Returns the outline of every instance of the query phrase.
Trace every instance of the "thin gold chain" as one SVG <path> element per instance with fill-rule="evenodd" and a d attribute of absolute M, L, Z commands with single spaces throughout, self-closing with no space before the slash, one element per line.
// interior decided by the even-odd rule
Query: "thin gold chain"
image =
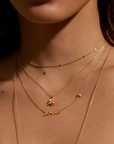
<path fill-rule="evenodd" d="M 16 125 L 16 129 L 18 133 L 17 138 L 17 144 L 22 144 L 22 138 L 21 140 L 22 136 L 21 138 L 22 133 L 21 135 L 21 129 L 20 118 L 19 111 L 18 100 L 16 90 L 16 63 L 15 65 L 15 69 L 13 83 L 14 81 L 14 89 L 13 87 L 14 94 L 16 105 L 17 119 Z M 16 120 L 16 116 L 15 114 L 15 118 Z M 18 128 L 17 129 L 17 127 L 18 127 Z"/>
<path fill-rule="evenodd" d="M 44 116 L 51 115 L 59 114 L 59 113 L 73 104 L 77 99 L 81 97 L 81 94 L 77 94 L 75 98 L 72 103 L 71 103 L 65 107 L 55 112 L 46 111 L 39 107 L 37 104 L 31 97 L 28 93 L 24 86 L 24 85 L 19 73 L 18 64 L 17 67 L 17 73 L 22 86 L 27 95 L 37 108 L 44 113 Z M 105 53 L 107 49 L 107 46 L 101 57 L 97 63 L 88 76 L 84 82 L 84 87 L 87 82 L 89 78 L 95 69 L 102 58 Z"/>
<path fill-rule="evenodd" d="M 87 82 L 92 74 L 95 70 L 97 66 L 100 62 L 104 55 L 108 47 L 106 47 L 106 48 L 102 55 L 94 67 L 86 78 L 83 85 L 82 86 L 82 87 L 80 91 L 76 96 L 76 99 L 72 102 L 73 103 L 64 108 L 59 111 L 61 111 L 65 109 L 71 105 L 79 98 L 82 96 L 82 93 Z"/>
<path fill-rule="evenodd" d="M 101 75 L 102 72 L 105 66 L 107 60 L 111 51 L 111 47 L 106 58 L 105 57 L 105 61 L 104 61 L 99 74 L 97 80 L 96 84 L 95 85 L 92 95 L 89 102 L 85 116 L 80 130 L 78 137 L 75 143 L 75 144 L 79 144 L 79 142 L 80 140 L 85 127 L 85 125 L 87 121 L 87 120 L 91 107 L 92 106 L 96 91 L 97 90 Z M 21 125 L 19 119 L 19 113 L 18 102 L 16 92 L 16 87 L 15 86 L 16 86 L 15 82 L 16 78 L 15 79 L 16 75 L 15 73 L 17 72 L 15 70 L 14 76 L 14 93 L 16 101 L 16 109 L 17 113 L 18 117 L 17 115 L 18 121 L 18 125 L 20 128 L 20 133 L 19 131 L 20 136 L 19 139 L 20 137 L 18 144 L 22 144 L 21 133 Z"/>
<path fill-rule="evenodd" d="M 54 94 L 52 94 L 50 93 L 39 84 L 27 71 L 23 65 L 21 61 L 19 61 L 20 64 L 26 75 L 36 83 L 50 98 L 53 98 L 61 92 L 69 85 L 72 83 L 72 82 L 76 77 L 77 76 L 89 66 L 93 61 L 100 53 L 103 49 L 104 49 L 105 45 L 103 46 L 102 47 L 96 55 L 92 58 L 90 62 L 77 73 L 64 85 L 66 86 L 62 86 L 64 87 L 58 91 Z"/>
<path fill-rule="evenodd" d="M 78 137 L 75 144 L 79 144 L 79 142 L 81 138 L 82 134 L 84 130 L 88 115 L 89 115 L 90 110 L 93 103 L 96 91 L 98 87 L 99 82 L 101 77 L 101 74 L 106 64 L 106 62 L 109 56 L 111 51 L 111 46 L 110 49 L 107 55 L 107 56 L 104 61 L 99 74 L 96 84 L 93 91 L 92 95 L 90 99 L 90 101 L 88 105 L 86 113 L 82 124 L 81 127 Z"/>
<path fill-rule="evenodd" d="M 20 53 L 18 54 L 20 55 L 18 55 L 20 59 L 24 61 L 26 63 L 34 67 L 43 68 L 49 68 L 60 67 L 68 65 L 78 61 L 86 57 L 91 54 L 95 51 L 100 47 L 104 45 L 104 42 L 99 45 L 98 46 L 97 48 L 96 48 L 91 52 L 81 57 L 70 62 L 64 64 L 54 65 L 49 65 L 51 66 L 47 65 L 40 65 L 36 63 L 33 63 L 29 61 L 22 57 Z"/>

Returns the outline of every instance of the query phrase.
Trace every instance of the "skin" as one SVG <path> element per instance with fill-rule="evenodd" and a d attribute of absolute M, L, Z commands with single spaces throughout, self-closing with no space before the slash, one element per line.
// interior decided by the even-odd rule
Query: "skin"
<path fill-rule="evenodd" d="M 31 61 L 46 65 L 54 65 L 68 62 L 82 56 L 92 51 L 97 45 L 102 43 L 104 40 L 101 30 L 99 20 L 99 16 L 97 8 L 97 0 L 66 0 L 51 0 L 45 3 L 46 4 L 33 0 L 9 0 L 18 12 L 20 25 L 21 37 L 20 52 L 23 57 Z M 93 89 L 102 64 L 108 52 L 107 51 L 96 70 L 94 72 L 88 82 L 84 90 L 82 98 L 78 100 L 75 104 L 65 110 L 59 115 L 55 116 L 43 117 L 41 112 L 31 103 L 23 89 L 17 76 L 16 79 L 16 85 L 19 104 L 19 111 L 22 133 L 22 142 L 28 144 L 75 144 L 86 110 Z M 104 70 L 101 76 L 99 86 L 96 93 L 94 102 L 87 120 L 87 122 L 80 141 L 79 144 L 110 144 L 114 143 L 114 139 L 113 135 L 114 131 L 114 117 L 113 113 L 114 109 L 113 103 L 114 99 L 113 95 L 114 91 L 113 87 L 114 83 L 113 76 L 114 78 L 114 66 L 113 68 L 114 60 L 114 51 L 112 45 L 107 48 L 111 48 L 111 54 L 110 54 Z M 0 114 L 0 139 L 0 144 L 8 144 L 17 143 L 13 113 L 13 77 L 16 54 L 15 53 L 0 62 Z M 19 65 L 21 77 L 27 90 L 32 97 L 43 109 L 47 109 L 51 111 L 55 111 L 67 105 L 74 100 L 74 96 L 78 93 L 86 77 L 98 60 L 96 58 L 93 63 L 81 74 L 63 91 L 57 96 L 57 104 L 52 108 L 45 106 L 48 99 L 47 95 L 31 80 L 24 73 Z M 50 69 L 37 69 L 33 68 L 28 65 L 24 65 L 31 75 L 47 90 L 51 93 L 54 93 L 62 88 L 66 84 L 69 79 L 81 69 L 93 58 L 94 53 L 83 60 L 71 65 L 65 67 Z"/>

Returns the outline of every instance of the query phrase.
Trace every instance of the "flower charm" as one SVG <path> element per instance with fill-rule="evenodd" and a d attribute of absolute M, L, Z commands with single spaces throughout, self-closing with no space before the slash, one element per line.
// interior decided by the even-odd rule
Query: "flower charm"
<path fill-rule="evenodd" d="M 53 106 L 56 102 L 54 97 L 50 99 L 47 104 L 50 106 Z"/>

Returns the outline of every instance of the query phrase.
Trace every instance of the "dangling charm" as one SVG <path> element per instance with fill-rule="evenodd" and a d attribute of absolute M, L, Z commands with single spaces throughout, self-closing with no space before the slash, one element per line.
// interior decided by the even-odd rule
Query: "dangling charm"
<path fill-rule="evenodd" d="M 80 93 L 76 95 L 76 98 L 80 98 L 82 95 Z"/>
<path fill-rule="evenodd" d="M 53 106 L 56 102 L 54 97 L 50 98 L 50 99 L 47 104 L 49 105 L 47 106 Z"/>

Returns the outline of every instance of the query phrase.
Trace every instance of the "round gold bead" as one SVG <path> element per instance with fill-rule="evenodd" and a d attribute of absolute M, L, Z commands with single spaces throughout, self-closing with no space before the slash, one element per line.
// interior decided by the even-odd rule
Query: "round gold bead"
<path fill-rule="evenodd" d="M 58 111 L 56 112 L 53 113 L 55 114 L 59 114 L 61 112 Z"/>
<path fill-rule="evenodd" d="M 76 97 L 76 98 L 80 98 L 82 95 L 81 94 L 77 94 Z"/>

